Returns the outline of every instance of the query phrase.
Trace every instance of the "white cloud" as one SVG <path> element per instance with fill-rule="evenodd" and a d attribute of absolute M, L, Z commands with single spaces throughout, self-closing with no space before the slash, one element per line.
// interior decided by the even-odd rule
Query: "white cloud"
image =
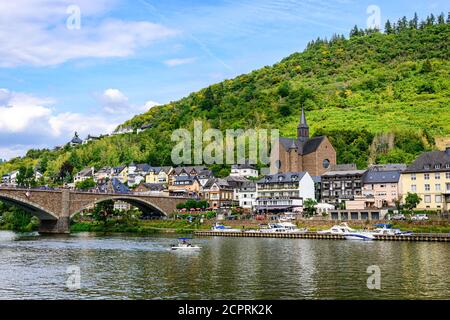
<path fill-rule="evenodd" d="M 43 98 L 20 92 L 12 92 L 7 89 L 0 88 L 0 158 L 9 158 L 25 154 L 29 148 L 50 148 L 67 142 L 76 130 L 82 138 L 90 134 L 98 135 L 112 132 L 117 126 L 136 114 L 144 112 L 159 104 L 150 100 L 142 105 L 134 105 L 129 103 L 128 97 L 119 90 L 111 88 L 104 91 L 98 100 L 101 105 L 99 110 L 90 114 L 67 112 L 57 112 L 55 107 L 56 101 L 51 98 Z"/>
<path fill-rule="evenodd" d="M 153 101 L 150 100 L 146 102 L 143 107 L 143 111 L 145 112 L 156 106 L 162 105 L 160 103 Z"/>
<path fill-rule="evenodd" d="M 128 97 L 123 94 L 120 90 L 109 88 L 111 89 L 106 89 L 103 93 L 98 99 L 104 110 L 109 113 L 116 114 L 121 113 L 125 113 L 129 107 Z"/>
<path fill-rule="evenodd" d="M 43 66 L 57 65 L 74 59 L 89 58 L 125 57 L 133 54 L 140 48 L 147 47 L 155 41 L 173 36 L 178 32 L 164 26 L 146 21 L 126 21 L 114 19 L 107 19 L 99 20 L 98 17 L 109 9 L 115 1 L 109 0 L 90 1 L 86 0 L 17 0 L 13 1 L 0 1 L 0 37 L 2 41 L 0 45 L 0 67 L 12 67 L 24 65 Z M 65 12 L 69 5 L 79 5 L 81 12 L 81 29 L 70 30 L 65 24 L 70 15 Z"/>
<path fill-rule="evenodd" d="M 190 58 L 178 58 L 166 60 L 163 63 L 170 67 L 174 67 L 176 66 L 188 64 L 194 63 L 197 59 L 194 57 Z"/>
<path fill-rule="evenodd" d="M 149 100 L 143 105 L 137 105 L 129 103 L 128 97 L 118 89 L 110 88 L 104 91 L 101 95 L 96 95 L 97 99 L 105 112 L 114 115 L 133 115 L 137 113 L 145 112 L 155 106 L 160 105 L 160 104 L 154 101 Z"/>

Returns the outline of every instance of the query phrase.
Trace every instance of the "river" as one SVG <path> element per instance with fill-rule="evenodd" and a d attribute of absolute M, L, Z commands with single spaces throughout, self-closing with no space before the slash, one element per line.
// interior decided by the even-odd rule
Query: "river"
<path fill-rule="evenodd" d="M 0 299 L 7 299 L 450 299 L 450 248 L 448 243 L 361 241 L 253 238 L 196 238 L 191 241 L 203 247 L 198 253 L 174 252 L 167 249 L 177 241 L 175 237 L 165 236 L 101 235 L 89 233 L 80 233 L 64 236 L 41 236 L 36 233 L 28 234 L 17 234 L 0 230 Z M 381 289 L 368 289 L 367 280 L 370 275 L 366 269 L 372 265 L 379 266 Z M 66 284 L 73 270 L 79 270 L 80 288 L 75 290 L 68 288 Z"/>

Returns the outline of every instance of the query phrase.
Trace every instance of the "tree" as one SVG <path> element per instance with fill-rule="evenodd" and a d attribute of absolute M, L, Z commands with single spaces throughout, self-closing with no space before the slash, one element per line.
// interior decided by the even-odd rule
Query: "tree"
<path fill-rule="evenodd" d="M 404 207 L 410 211 L 411 213 L 413 209 L 417 207 L 417 206 L 422 200 L 416 193 L 412 193 L 408 192 L 406 197 Z"/>
<path fill-rule="evenodd" d="M 105 227 L 109 219 L 116 215 L 116 213 L 114 209 L 114 201 L 112 200 L 107 200 L 96 204 L 92 215 L 95 221 L 101 222 L 103 223 Z"/>
<path fill-rule="evenodd" d="M 19 168 L 19 172 L 17 175 L 16 179 L 18 186 L 27 188 L 30 187 L 35 186 L 36 184 L 34 177 L 34 171 L 32 167 L 28 167 L 22 166 Z"/>
<path fill-rule="evenodd" d="M 410 29 L 418 29 L 418 25 L 419 21 L 417 13 L 416 14 L 415 12 L 414 17 L 411 21 L 410 19 L 409 25 Z"/>
<path fill-rule="evenodd" d="M 93 188 L 97 185 L 93 178 L 88 178 L 88 179 L 78 182 L 77 182 L 75 187 L 78 189 L 83 190 L 88 190 Z"/>
<path fill-rule="evenodd" d="M 303 204 L 303 215 L 306 217 L 311 217 L 315 215 L 316 215 L 317 212 L 315 206 L 317 205 L 317 201 L 309 198 L 305 200 Z"/>
<path fill-rule="evenodd" d="M 391 20 L 387 20 L 385 26 L 385 33 L 388 34 L 393 34 L 394 32 L 394 30 L 390 21 Z"/>
<path fill-rule="evenodd" d="M 288 96 L 290 92 L 290 85 L 288 81 L 283 81 L 278 88 L 278 95 L 283 98 Z"/>

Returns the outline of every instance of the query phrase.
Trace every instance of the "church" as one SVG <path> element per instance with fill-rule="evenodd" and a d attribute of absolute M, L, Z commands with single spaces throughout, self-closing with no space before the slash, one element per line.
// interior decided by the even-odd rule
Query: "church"
<path fill-rule="evenodd" d="M 302 108 L 300 122 L 297 128 L 297 138 L 279 138 L 279 152 L 278 161 L 275 166 L 275 173 L 298 172 L 306 171 L 312 176 L 319 176 L 328 170 L 331 166 L 336 164 L 336 151 L 326 136 L 309 137 L 309 127 L 307 123 L 305 113 L 303 107 Z"/>

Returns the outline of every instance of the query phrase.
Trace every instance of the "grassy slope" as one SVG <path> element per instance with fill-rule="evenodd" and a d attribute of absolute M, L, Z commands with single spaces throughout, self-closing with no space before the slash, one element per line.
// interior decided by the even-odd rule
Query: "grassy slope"
<path fill-rule="evenodd" d="M 283 136 L 294 137 L 298 121 L 300 106 L 304 103 L 312 134 L 328 134 L 338 151 L 338 162 L 357 162 L 360 167 L 371 161 L 410 161 L 420 152 L 434 147 L 434 138 L 450 137 L 450 23 L 426 27 L 422 30 L 405 30 L 398 34 L 374 34 L 330 41 L 316 41 L 303 52 L 294 54 L 271 67 L 265 67 L 245 75 L 213 85 L 176 102 L 155 108 L 126 122 L 136 127 L 146 123 L 153 123 L 153 128 L 138 135 L 126 135 L 107 138 L 73 150 L 68 148 L 55 152 L 35 152 L 33 156 L 14 160 L 0 166 L 0 174 L 22 165 L 38 164 L 44 158 L 48 159 L 46 170 L 48 176 L 55 176 L 64 162 L 69 162 L 78 170 L 87 165 L 115 165 L 132 161 L 146 161 L 155 165 L 170 164 L 171 132 L 178 127 L 192 128 L 193 120 L 203 119 L 207 126 L 223 129 L 232 128 L 279 128 Z M 392 133 L 394 137 L 393 144 L 386 148 L 382 146 L 383 134 Z M 375 154 L 387 156 L 374 158 Z"/>

